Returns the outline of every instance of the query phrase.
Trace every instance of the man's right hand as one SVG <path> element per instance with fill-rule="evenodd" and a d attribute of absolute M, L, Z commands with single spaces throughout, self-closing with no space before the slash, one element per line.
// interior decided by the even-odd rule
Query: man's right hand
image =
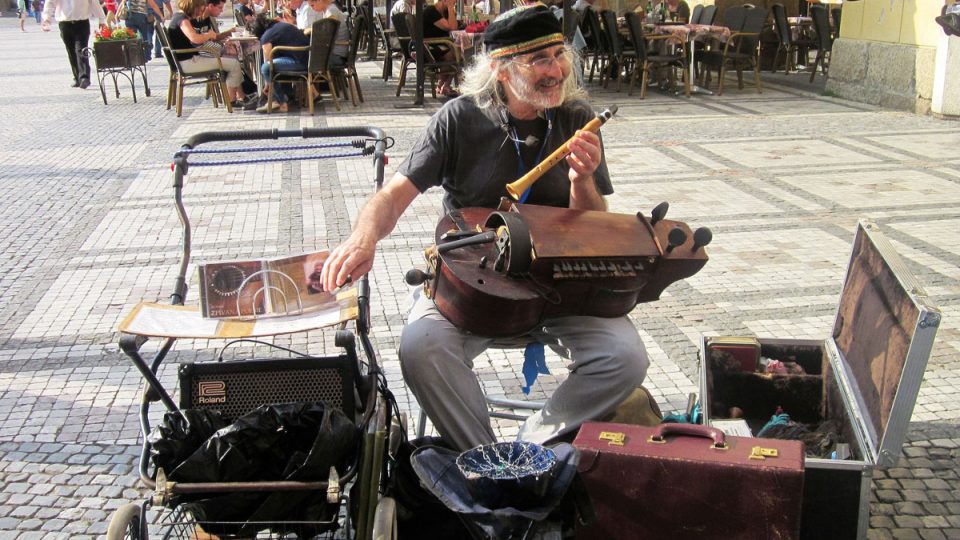
<path fill-rule="evenodd" d="M 332 291 L 366 274 L 372 267 L 375 254 L 375 243 L 372 247 L 355 238 L 356 233 L 345 242 L 333 250 L 325 262 L 321 275 L 324 291 Z"/>

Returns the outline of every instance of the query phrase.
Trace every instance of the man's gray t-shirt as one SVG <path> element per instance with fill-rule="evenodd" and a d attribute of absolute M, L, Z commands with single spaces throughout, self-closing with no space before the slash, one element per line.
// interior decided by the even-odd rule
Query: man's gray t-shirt
<path fill-rule="evenodd" d="M 509 120 L 509 126 L 504 113 L 489 116 L 479 109 L 469 97 L 464 96 L 448 102 L 431 119 L 426 129 L 417 140 L 408 158 L 399 168 L 399 172 L 410 179 L 422 193 L 435 185 L 445 189 L 444 211 L 465 207 L 497 207 L 501 197 L 508 197 L 505 187 L 554 151 L 595 116 L 586 102 L 576 101 L 548 111 L 549 133 L 545 147 L 541 147 L 548 130 L 548 120 L 544 118 L 528 121 Z M 532 187 L 526 203 L 559 207 L 569 207 L 569 165 L 564 160 L 544 174 Z M 598 191 L 605 196 L 614 192 L 604 157 L 594 175 Z M 507 135 L 515 131 L 518 139 L 525 140 L 529 134 L 538 139 L 534 145 L 519 144 L 524 166 L 519 165 L 517 146 Z"/>

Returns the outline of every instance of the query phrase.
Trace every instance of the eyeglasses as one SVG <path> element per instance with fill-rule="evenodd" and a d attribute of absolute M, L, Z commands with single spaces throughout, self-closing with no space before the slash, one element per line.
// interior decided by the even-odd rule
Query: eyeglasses
<path fill-rule="evenodd" d="M 571 62 L 571 54 L 565 50 L 563 50 L 553 56 L 549 56 L 536 59 L 526 63 L 514 61 L 515 64 L 530 69 L 536 69 L 543 72 L 550 70 L 555 62 L 562 66 Z"/>

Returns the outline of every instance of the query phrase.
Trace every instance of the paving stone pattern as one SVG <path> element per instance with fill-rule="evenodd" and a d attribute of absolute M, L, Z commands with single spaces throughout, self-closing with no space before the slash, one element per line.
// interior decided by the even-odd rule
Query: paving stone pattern
<path fill-rule="evenodd" d="M 898 466 L 874 474 L 869 538 L 960 539 L 960 433 L 957 429 L 960 392 L 960 124 L 880 109 L 797 90 L 795 80 L 786 85 L 768 85 L 761 94 L 729 84 L 724 96 L 677 97 L 652 91 L 645 100 L 589 85 L 594 105 L 619 104 L 620 113 L 602 129 L 616 193 L 609 199 L 612 210 L 631 213 L 670 201 L 670 217 L 713 228 L 710 263 L 697 276 L 671 286 L 659 302 L 638 306 L 631 315 L 653 361 L 646 383 L 667 413 L 681 409 L 697 386 L 697 349 L 701 335 L 750 334 L 771 337 L 822 339 L 829 335 L 857 219 L 869 218 L 879 223 L 944 314 Z M 0 19 L 3 128 L 0 179 L 2 190 L 0 292 L 0 538 L 90 538 L 104 534 L 112 510 L 146 495 L 137 478 L 141 378 L 117 348 L 116 326 L 138 301 L 167 301 L 180 257 L 180 228 L 172 203 L 170 159 L 189 135 L 206 130 L 376 125 L 394 139 L 387 174 L 392 174 L 439 103 L 428 96 L 425 108 L 396 108 L 412 102 L 411 85 L 396 99 L 393 86 L 375 78 L 380 64 L 361 63 L 365 104 L 338 112 L 325 100 L 316 115 L 229 113 L 204 101 L 201 89 L 189 88 L 182 119 L 164 108 L 167 68 L 160 60 L 148 65 L 152 95 L 133 103 L 126 82 L 105 107 L 95 86 L 85 91 L 69 87 L 69 70 L 57 32 L 43 34 L 32 24 L 21 34 L 13 18 Z M 185 196 L 195 228 L 194 261 L 293 253 L 334 245 L 343 239 L 374 184 L 368 159 L 338 159 L 191 169 Z M 415 418 L 419 408 L 402 383 L 396 352 L 408 291 L 401 274 L 419 262 L 439 216 L 439 192 L 432 191 L 417 200 L 381 247 L 372 273 L 373 341 L 401 407 Z M 491 391 L 518 396 L 517 351 L 496 351 L 477 359 L 476 370 Z M 159 371 L 161 380 L 173 389 L 177 362 L 212 359 L 222 342 L 182 339 Z M 274 339 L 275 343 L 319 355 L 333 349 L 331 333 L 316 332 Z M 532 397 L 542 397 L 564 376 L 562 360 L 548 356 L 554 376 L 542 378 Z M 234 348 L 235 357 L 269 354 L 265 346 Z M 517 424 L 505 421 L 496 426 L 503 438 L 515 434 Z"/>

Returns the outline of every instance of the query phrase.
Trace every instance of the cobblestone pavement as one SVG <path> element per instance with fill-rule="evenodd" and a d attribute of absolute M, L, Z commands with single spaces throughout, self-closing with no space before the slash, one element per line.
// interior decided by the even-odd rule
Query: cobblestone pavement
<path fill-rule="evenodd" d="M 675 97 L 653 92 L 646 99 L 590 86 L 597 108 L 616 102 L 621 112 L 603 130 L 616 193 L 609 201 L 614 210 L 633 213 L 670 200 L 671 217 L 714 229 L 710 263 L 695 277 L 673 285 L 659 302 L 640 306 L 631 314 L 653 360 L 647 383 L 666 411 L 682 409 L 688 393 L 696 390 L 698 342 L 703 334 L 754 334 L 773 337 L 822 339 L 829 335 L 857 219 L 876 220 L 944 313 L 937 341 L 925 374 L 899 465 L 874 475 L 869 538 L 960 539 L 960 433 L 957 429 L 960 386 L 960 154 L 960 125 L 806 93 L 786 86 L 768 86 L 761 94 L 731 85 L 724 96 Z M 336 111 L 325 101 L 316 115 L 235 113 L 213 108 L 196 88 L 189 90 L 182 119 L 164 108 L 167 67 L 157 60 L 148 65 L 152 94 L 134 105 L 126 82 L 105 107 L 95 89 L 72 89 L 63 47 L 56 33 L 43 34 L 31 23 L 23 34 L 9 17 L 0 21 L 3 135 L 0 180 L 7 202 L 0 207 L 2 264 L 0 286 L 0 538 L 87 538 L 104 534 L 112 510 L 143 495 L 135 475 L 139 450 L 136 408 L 141 378 L 117 348 L 116 324 L 138 301 L 166 301 L 179 258 L 179 225 L 172 206 L 169 163 L 173 153 L 191 134 L 204 130 L 376 125 L 395 139 L 389 176 L 439 103 L 430 99 L 422 110 L 394 107 L 412 101 L 410 86 L 396 99 L 393 85 L 373 78 L 378 64 L 361 64 L 365 104 Z M 367 160 L 306 161 L 197 169 L 188 177 L 187 202 L 197 226 L 194 261 L 300 252 L 333 245 L 346 236 L 362 202 L 372 191 L 372 170 Z M 408 290 L 400 275 L 419 261 L 438 214 L 439 194 L 432 192 L 418 199 L 380 250 L 373 273 L 373 339 L 401 407 L 415 417 L 418 407 L 403 385 L 395 353 Z M 478 360 L 477 368 L 489 386 L 513 395 L 519 385 L 515 353 L 493 353 Z M 222 343 L 186 339 L 177 343 L 159 375 L 173 389 L 177 362 L 210 359 Z M 313 332 L 275 340 L 280 344 L 319 355 L 333 346 L 329 333 Z M 265 354 L 261 347 L 247 346 L 235 355 Z M 497 428 L 507 438 L 517 427 L 506 421 Z M 548 357 L 554 372 L 564 371 L 558 357 Z"/>

